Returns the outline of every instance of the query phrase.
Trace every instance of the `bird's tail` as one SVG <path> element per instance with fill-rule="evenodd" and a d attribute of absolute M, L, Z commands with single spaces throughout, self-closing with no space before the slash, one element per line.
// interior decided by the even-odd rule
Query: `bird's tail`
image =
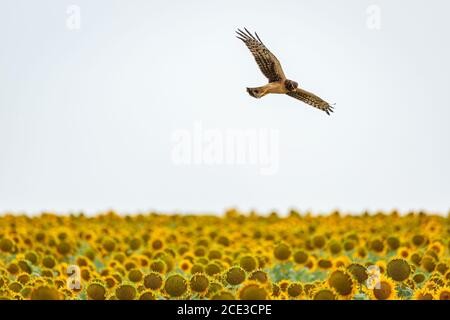
<path fill-rule="evenodd" d="M 247 87 L 246 89 L 250 96 L 254 97 L 255 98 L 261 98 L 264 94 L 264 87 L 260 87 L 250 88 Z"/>

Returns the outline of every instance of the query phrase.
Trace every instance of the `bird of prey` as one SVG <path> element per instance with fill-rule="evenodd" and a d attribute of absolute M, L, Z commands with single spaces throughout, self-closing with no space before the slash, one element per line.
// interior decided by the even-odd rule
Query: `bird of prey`
<path fill-rule="evenodd" d="M 251 88 L 247 88 L 247 92 L 254 98 L 260 98 L 268 94 L 286 94 L 314 107 L 324 111 L 329 115 L 333 111 L 333 107 L 328 103 L 312 93 L 309 92 L 298 87 L 298 83 L 292 80 L 287 79 L 283 71 L 280 63 L 276 56 L 269 51 L 263 43 L 257 34 L 253 35 L 244 27 L 245 32 L 239 29 L 236 31 L 237 37 L 244 42 L 254 57 L 260 69 L 266 78 L 268 78 L 268 84 L 260 87 Z"/>

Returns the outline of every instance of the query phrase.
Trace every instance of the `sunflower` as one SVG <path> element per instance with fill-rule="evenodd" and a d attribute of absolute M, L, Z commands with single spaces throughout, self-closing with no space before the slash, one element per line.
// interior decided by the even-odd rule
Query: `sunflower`
<path fill-rule="evenodd" d="M 308 258 L 308 260 L 305 264 L 305 268 L 306 266 L 309 270 L 309 272 L 314 272 L 316 270 L 317 266 L 317 258 L 313 257 L 315 256 L 310 255 Z"/>
<path fill-rule="evenodd" d="M 173 274 L 168 277 L 165 281 L 164 288 L 165 293 L 170 297 L 179 297 L 183 295 L 187 292 L 188 288 L 187 282 L 185 278 L 178 274 Z"/>
<path fill-rule="evenodd" d="M 281 292 L 281 290 L 278 284 L 274 283 L 272 283 L 272 290 L 271 297 L 275 298 L 279 296 Z"/>
<path fill-rule="evenodd" d="M 163 279 L 161 275 L 159 273 L 155 272 L 150 272 L 150 273 L 144 276 L 143 281 L 144 287 L 150 289 L 154 290 L 158 290 L 162 287 L 163 283 Z"/>
<path fill-rule="evenodd" d="M 248 255 L 244 256 L 240 259 L 239 264 L 246 272 L 250 272 L 254 270 L 258 267 L 258 263 L 256 259 L 252 256 L 251 255 Z"/>
<path fill-rule="evenodd" d="M 131 269 L 128 273 L 128 280 L 134 283 L 140 282 L 143 278 L 143 272 L 138 269 Z"/>
<path fill-rule="evenodd" d="M 274 250 L 274 254 L 275 258 L 281 261 L 286 261 L 290 258 L 291 254 L 291 250 L 289 246 L 288 245 L 284 243 L 281 243 L 277 245 Z"/>
<path fill-rule="evenodd" d="M 396 281 L 401 282 L 407 279 L 409 276 L 411 272 L 411 267 L 406 260 L 400 259 L 393 259 L 388 263 L 387 268 L 387 275 Z"/>
<path fill-rule="evenodd" d="M 436 267 L 436 263 L 435 259 L 431 256 L 427 255 L 428 256 L 424 256 L 421 260 L 421 267 L 427 271 L 428 272 L 433 272 Z"/>
<path fill-rule="evenodd" d="M 422 256 L 419 252 L 415 252 L 413 253 L 412 253 L 410 257 L 410 261 L 416 266 L 420 266 L 421 264 Z"/>
<path fill-rule="evenodd" d="M 210 297 L 220 291 L 223 290 L 224 287 L 222 283 L 213 279 L 210 278 L 209 285 L 206 295 L 208 297 Z"/>
<path fill-rule="evenodd" d="M 414 274 L 412 278 L 413 280 L 416 284 L 420 284 L 424 282 L 426 278 L 425 274 L 420 272 L 415 274 Z"/>
<path fill-rule="evenodd" d="M 287 289 L 291 283 L 291 281 L 286 279 L 282 280 L 278 283 L 278 286 L 282 292 L 286 292 L 287 290 Z"/>
<path fill-rule="evenodd" d="M 395 282 L 383 275 L 381 275 L 378 281 L 374 284 L 373 288 L 366 288 L 365 291 L 370 297 L 371 299 L 376 300 L 394 300 L 398 299 L 398 297 L 396 291 L 396 287 Z"/>
<path fill-rule="evenodd" d="M 302 250 L 299 250 L 295 252 L 293 256 L 294 261 L 299 264 L 303 264 L 307 262 L 308 260 L 308 254 L 306 252 Z"/>
<path fill-rule="evenodd" d="M 326 242 L 326 237 L 323 235 L 315 235 L 312 239 L 312 244 L 315 248 L 320 249 L 321 249 L 325 246 Z"/>
<path fill-rule="evenodd" d="M 22 289 L 23 287 L 21 283 L 14 281 L 16 282 L 11 282 L 8 287 L 8 289 L 12 291 L 12 292 L 19 293 Z"/>
<path fill-rule="evenodd" d="M 411 255 L 411 250 L 409 248 L 405 247 L 401 247 L 398 251 L 398 254 L 401 258 L 406 259 Z"/>
<path fill-rule="evenodd" d="M 443 262 L 441 262 L 436 265 L 436 271 L 437 271 L 443 275 L 445 275 L 448 270 L 449 270 L 449 266 L 445 263 Z"/>
<path fill-rule="evenodd" d="M 450 287 L 446 286 L 438 288 L 434 295 L 434 299 L 439 300 L 450 300 Z"/>
<path fill-rule="evenodd" d="M 267 273 L 264 271 L 260 269 L 259 269 L 250 273 L 249 278 L 249 280 L 254 280 L 264 284 L 265 282 L 266 284 L 269 280 L 269 277 Z"/>
<path fill-rule="evenodd" d="M 156 300 L 157 298 L 155 294 L 152 290 L 143 290 L 139 295 L 138 301 L 139 300 Z"/>
<path fill-rule="evenodd" d="M 191 291 L 202 294 L 206 292 L 208 290 L 209 284 L 209 279 L 207 275 L 197 273 L 191 277 L 189 286 L 190 286 Z"/>
<path fill-rule="evenodd" d="M 331 259 L 326 259 L 322 258 L 318 260 L 317 265 L 319 268 L 320 269 L 324 270 L 328 270 L 332 268 L 333 267 L 333 263 Z"/>
<path fill-rule="evenodd" d="M 26 273 L 21 273 L 17 275 L 16 280 L 23 285 L 25 285 L 29 282 L 31 278 L 30 274 Z"/>
<path fill-rule="evenodd" d="M 422 288 L 415 291 L 412 298 L 414 300 L 434 300 L 434 296 L 433 292 L 426 288 Z"/>
<path fill-rule="evenodd" d="M 369 246 L 370 250 L 378 254 L 380 254 L 384 251 L 385 247 L 384 242 L 380 239 L 373 239 L 369 244 Z"/>
<path fill-rule="evenodd" d="M 335 289 L 325 284 L 316 288 L 312 291 L 310 295 L 313 300 L 338 300 L 339 296 Z"/>
<path fill-rule="evenodd" d="M 425 244 L 426 240 L 425 236 L 424 236 L 420 234 L 417 234 L 412 237 L 411 242 L 414 246 L 419 247 Z"/>
<path fill-rule="evenodd" d="M 439 256 L 441 256 L 445 250 L 445 248 L 441 241 L 433 241 L 428 247 L 429 249 L 434 251 Z"/>
<path fill-rule="evenodd" d="M 234 300 L 236 299 L 234 295 L 234 294 L 229 291 L 225 290 L 223 290 L 215 294 L 211 297 L 211 300 Z"/>
<path fill-rule="evenodd" d="M 287 293 L 290 298 L 298 299 L 302 295 L 303 291 L 302 285 L 300 283 L 296 282 L 294 282 L 289 285 L 287 289 Z"/>
<path fill-rule="evenodd" d="M 386 243 L 387 243 L 390 250 L 393 251 L 397 250 L 400 246 L 400 239 L 396 236 L 391 236 L 386 239 Z"/>
<path fill-rule="evenodd" d="M 357 249 L 356 253 L 356 257 L 360 258 L 361 259 L 365 259 L 367 257 L 367 253 L 368 254 L 366 249 L 362 247 L 361 247 Z"/>
<path fill-rule="evenodd" d="M 368 275 L 366 267 L 362 265 L 357 263 L 353 263 L 347 267 L 347 269 L 352 275 L 356 281 L 361 284 L 366 282 L 365 281 L 368 279 Z"/>
<path fill-rule="evenodd" d="M 115 297 L 119 300 L 133 300 L 136 298 L 137 292 L 136 288 L 134 284 L 125 282 L 118 286 L 115 290 Z"/>
<path fill-rule="evenodd" d="M 104 278 L 104 281 L 107 288 L 110 289 L 114 287 L 115 287 L 115 285 L 119 282 L 112 276 L 108 276 Z"/>
<path fill-rule="evenodd" d="M 205 268 L 204 272 L 209 276 L 214 276 L 220 274 L 222 270 L 219 264 L 215 262 L 211 263 L 209 263 Z M 194 268 L 192 268 L 191 273 L 194 273 Z M 204 271 L 199 271 L 202 272 Z M 196 271 L 195 273 L 197 273 Z"/>
<path fill-rule="evenodd" d="M 39 286 L 32 290 L 30 297 L 31 300 L 61 300 L 63 299 L 63 295 L 57 290 L 56 289 L 49 286 Z"/>
<path fill-rule="evenodd" d="M 158 272 L 162 274 L 166 273 L 167 269 L 167 265 L 166 264 L 163 260 L 159 259 L 155 259 L 157 260 L 153 260 L 150 264 L 150 270 L 155 271 L 153 272 Z"/>
<path fill-rule="evenodd" d="M 0 251 L 5 252 L 12 252 L 14 244 L 14 242 L 10 239 L 5 237 L 0 240 Z"/>
<path fill-rule="evenodd" d="M 342 246 L 339 241 L 335 240 L 333 240 L 328 244 L 328 248 L 331 254 L 334 255 L 338 255 L 342 250 Z"/>
<path fill-rule="evenodd" d="M 325 286 L 323 283 L 319 282 L 316 282 L 312 283 L 308 283 L 304 284 L 303 289 L 305 296 L 309 297 L 310 299 L 312 296 L 312 294 L 317 287 L 321 286 Z"/>
<path fill-rule="evenodd" d="M 246 277 L 246 272 L 240 267 L 236 266 L 227 270 L 225 274 L 225 281 L 229 284 L 235 286 L 240 284 L 245 281 Z"/>
<path fill-rule="evenodd" d="M 262 285 L 258 282 L 250 280 L 247 280 L 238 291 L 237 295 L 240 300 L 266 300 L 269 298 L 269 294 L 264 286 Z"/>
<path fill-rule="evenodd" d="M 105 300 L 106 296 L 107 290 L 103 282 L 97 279 L 92 281 L 91 282 L 91 283 L 87 285 L 86 292 L 89 299 L 94 300 Z"/>
<path fill-rule="evenodd" d="M 342 297 L 347 298 L 351 298 L 355 292 L 357 287 L 355 282 L 350 274 L 344 269 L 337 269 L 330 274 L 327 281 L 328 285 L 334 289 Z"/>
<path fill-rule="evenodd" d="M 378 260 L 375 264 L 378 268 L 380 273 L 383 274 L 386 272 L 387 267 L 386 262 L 382 260 Z"/>
<path fill-rule="evenodd" d="M 352 260 L 348 257 L 346 255 L 343 255 L 333 258 L 332 262 L 334 267 L 337 268 L 344 268 L 348 266 L 352 263 Z"/>

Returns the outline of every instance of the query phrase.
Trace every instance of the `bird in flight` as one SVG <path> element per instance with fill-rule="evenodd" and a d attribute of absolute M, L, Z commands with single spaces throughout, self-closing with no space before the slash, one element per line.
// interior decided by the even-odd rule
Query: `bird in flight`
<path fill-rule="evenodd" d="M 264 86 L 252 88 L 246 88 L 249 95 L 255 98 L 260 98 L 268 94 L 286 94 L 314 107 L 324 111 L 329 115 L 333 110 L 333 106 L 312 93 L 309 92 L 298 87 L 298 83 L 292 80 L 287 79 L 283 71 L 280 63 L 276 56 L 270 52 L 262 42 L 257 33 L 253 35 L 244 27 L 245 32 L 239 29 L 236 31 L 237 37 L 244 42 L 254 57 L 260 69 L 269 82 Z"/>

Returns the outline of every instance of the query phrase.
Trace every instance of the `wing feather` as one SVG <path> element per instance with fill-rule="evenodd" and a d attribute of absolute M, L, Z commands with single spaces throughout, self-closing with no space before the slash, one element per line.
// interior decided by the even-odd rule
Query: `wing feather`
<path fill-rule="evenodd" d="M 273 82 L 282 80 L 286 79 L 280 63 L 276 56 L 271 53 L 266 47 L 261 40 L 257 34 L 253 35 L 244 27 L 245 32 L 239 29 L 236 32 L 239 39 L 243 41 L 250 51 L 254 57 L 260 69 L 264 75 L 268 78 L 269 82 Z"/>
<path fill-rule="evenodd" d="M 324 111 L 330 116 L 330 112 L 333 112 L 333 106 L 332 106 L 328 103 L 319 97 L 307 91 L 300 88 L 298 88 L 294 91 L 290 92 L 286 93 L 286 94 L 307 104 Z"/>

